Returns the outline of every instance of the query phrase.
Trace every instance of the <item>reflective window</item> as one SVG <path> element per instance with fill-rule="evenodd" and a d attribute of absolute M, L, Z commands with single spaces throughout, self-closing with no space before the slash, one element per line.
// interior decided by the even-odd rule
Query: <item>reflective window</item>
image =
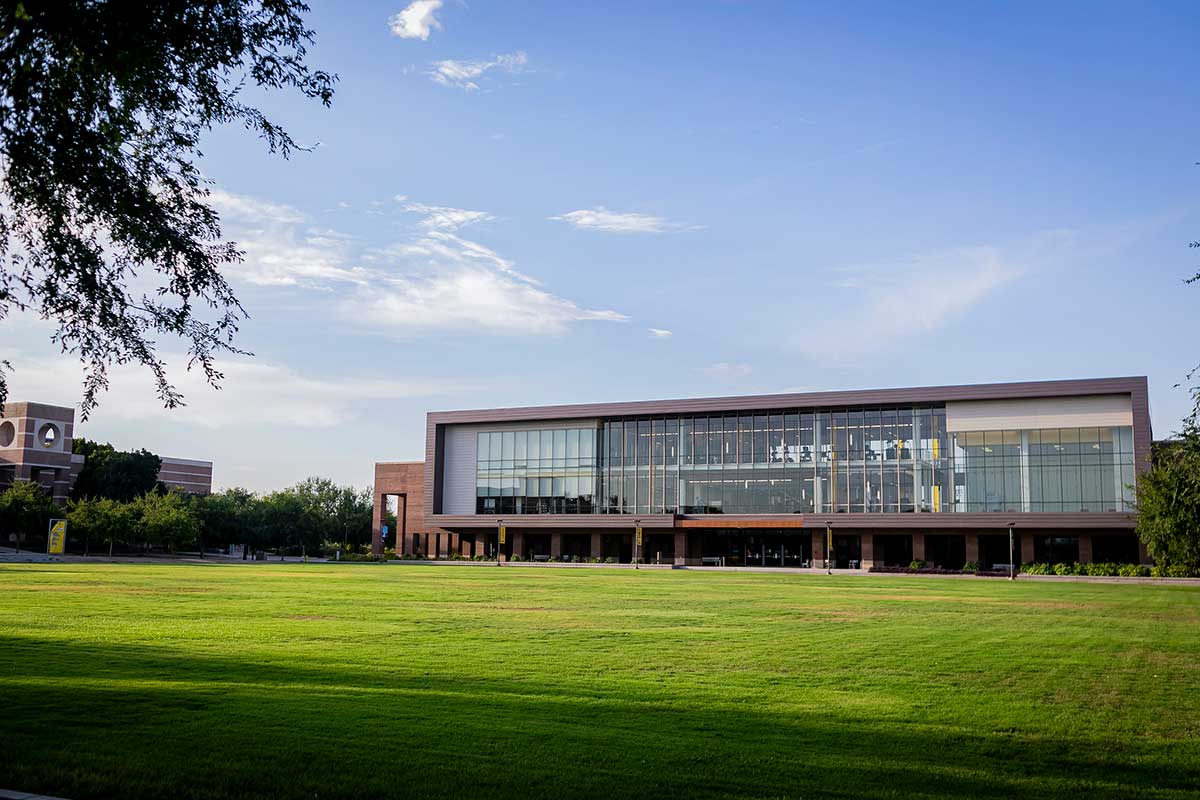
<path fill-rule="evenodd" d="M 944 407 L 768 411 L 749 414 L 656 417 L 605 421 L 597 429 L 557 427 L 524 431 L 488 431 L 477 434 L 477 511 L 490 514 L 601 513 L 627 514 L 676 513 L 689 514 L 1035 512 L 1122 511 L 1132 508 L 1134 475 L 1131 428 L 1127 427 L 947 432 Z"/>

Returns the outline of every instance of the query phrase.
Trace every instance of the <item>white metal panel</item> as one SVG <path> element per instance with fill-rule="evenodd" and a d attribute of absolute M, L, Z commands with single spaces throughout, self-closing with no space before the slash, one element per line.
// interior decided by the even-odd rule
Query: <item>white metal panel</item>
<path fill-rule="evenodd" d="M 1089 427 L 1132 426 L 1131 396 L 1125 394 L 1047 398 L 1034 398 L 1003 400 L 951 401 L 946 403 L 947 430 L 951 432 Z"/>
<path fill-rule="evenodd" d="M 445 433 L 444 448 L 442 511 L 446 514 L 475 514 L 476 474 L 476 435 L 479 428 L 472 426 L 455 426 L 448 427 Z"/>
<path fill-rule="evenodd" d="M 445 432 L 443 458 L 442 513 L 449 515 L 459 515 L 474 514 L 476 507 L 476 446 L 478 433 L 482 431 L 527 430 L 578 428 L 595 428 L 600 423 L 595 419 L 560 420 L 513 423 L 497 423 L 477 425 L 448 425 Z"/>

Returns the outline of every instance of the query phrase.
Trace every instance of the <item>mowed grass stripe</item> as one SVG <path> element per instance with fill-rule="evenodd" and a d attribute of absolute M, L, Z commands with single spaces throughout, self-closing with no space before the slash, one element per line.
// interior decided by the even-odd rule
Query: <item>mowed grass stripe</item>
<path fill-rule="evenodd" d="M 778 574 L 424 567 L 388 565 L 0 565 L 0 735 L 7 744 L 0 786 L 76 797 L 553 797 L 672 796 L 700 797 L 1196 796 L 1200 769 L 1200 588 L 1184 586 L 800 576 Z"/>

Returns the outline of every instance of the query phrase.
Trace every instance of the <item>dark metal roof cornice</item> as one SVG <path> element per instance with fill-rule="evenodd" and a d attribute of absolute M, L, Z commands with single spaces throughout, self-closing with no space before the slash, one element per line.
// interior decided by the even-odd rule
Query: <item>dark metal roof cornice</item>
<path fill-rule="evenodd" d="M 1114 394 L 1146 394 L 1147 380 L 1144 376 L 1125 377 L 901 388 L 699 398 L 484 409 L 429 412 L 428 419 L 434 424 L 544 420 L 728 411 L 868 405 L 897 405 L 956 401 Z"/>

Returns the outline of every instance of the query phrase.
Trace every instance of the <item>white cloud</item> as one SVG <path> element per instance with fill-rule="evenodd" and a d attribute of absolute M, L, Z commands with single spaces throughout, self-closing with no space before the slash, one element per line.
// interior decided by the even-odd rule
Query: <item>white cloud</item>
<path fill-rule="evenodd" d="M 305 217 L 303 213 L 287 205 L 275 204 L 250 197 L 231 193 L 220 189 L 211 189 L 209 197 L 210 203 L 221 217 L 223 223 L 229 220 L 244 223 L 294 224 L 304 221 Z"/>
<path fill-rule="evenodd" d="M 539 281 L 518 271 L 514 263 L 485 245 L 461 236 L 463 228 L 496 219 L 490 212 L 427 204 L 397 194 L 393 199 L 404 213 L 419 215 L 408 237 L 383 248 L 363 249 L 355 238 L 331 229 L 314 227 L 298 210 L 221 191 L 219 199 L 228 233 L 247 254 L 244 263 L 228 268 L 232 279 L 262 286 L 287 286 L 341 294 L 332 304 L 350 324 L 407 332 L 430 330 L 517 335 L 562 334 L 574 323 L 586 321 L 625 321 L 626 316 L 614 310 L 587 308 L 542 288 Z M 374 205 L 379 214 L 395 212 Z"/>
<path fill-rule="evenodd" d="M 941 330 L 961 318 L 993 294 L 1026 273 L 1051 266 L 1074 256 L 1078 237 L 1071 231 L 1050 231 L 1012 244 L 967 246 L 915 254 L 890 262 L 839 267 L 831 270 L 836 276 L 829 284 L 839 290 L 857 292 L 855 302 L 831 301 L 826 306 L 839 309 L 835 325 L 817 319 L 804 333 L 804 351 L 844 365 L 846 359 L 892 352 L 905 341 Z"/>
<path fill-rule="evenodd" d="M 661 339 L 669 338 L 674 334 L 670 330 L 654 328 L 653 327 L 648 329 L 650 338 Z"/>
<path fill-rule="evenodd" d="M 407 198 L 403 195 L 398 195 L 396 199 L 400 202 L 405 201 L 404 210 L 425 215 L 419 223 L 424 227 L 451 231 L 478 222 L 491 221 L 496 218 L 488 212 L 467 210 L 449 207 L 434 206 L 415 202 L 406 202 Z"/>
<path fill-rule="evenodd" d="M 602 206 L 597 206 L 590 209 L 581 209 L 550 217 L 547 219 L 566 222 L 579 229 L 621 233 L 664 233 L 697 230 L 699 226 L 690 226 L 670 222 L 661 217 L 634 212 L 613 212 Z"/>
<path fill-rule="evenodd" d="M 392 34 L 401 38 L 427 40 L 432 29 L 442 30 L 441 22 L 435 17 L 435 13 L 443 6 L 443 0 L 415 0 L 404 9 L 387 20 Z"/>
<path fill-rule="evenodd" d="M 429 74 L 432 80 L 442 85 L 469 91 L 480 90 L 479 80 L 488 72 L 494 70 L 510 73 L 519 71 L 527 65 L 528 61 L 526 53 L 519 51 L 512 54 L 498 56 L 489 61 L 476 61 L 442 60 L 433 63 Z"/>
<path fill-rule="evenodd" d="M 432 329 L 472 334 L 537 335 L 564 333 L 572 323 L 582 321 L 625 321 L 627 317 L 615 311 L 583 308 L 571 301 L 545 291 L 515 275 L 482 267 L 467 266 L 439 271 L 433 274 L 397 277 L 358 292 L 342 306 L 342 313 L 349 319 L 398 331 Z"/>
<path fill-rule="evenodd" d="M 474 388 L 473 382 L 406 376 L 401 381 L 359 376 L 316 378 L 280 364 L 240 357 L 218 362 L 218 368 L 224 375 L 219 392 L 207 385 L 200 370 L 186 371 L 186 356 L 164 353 L 170 379 L 185 396 L 186 407 L 166 411 L 156 396 L 150 373 L 138 364 L 118 365 L 109 370 L 110 387 L 88 424 L 92 428 L 103 425 L 105 420 L 144 421 L 162 420 L 209 429 L 240 429 L 274 426 L 305 428 L 329 428 L 357 419 L 363 406 L 370 401 L 392 401 L 449 394 Z M 14 357 L 11 378 L 12 396 L 65 405 L 77 404 L 82 377 L 81 364 L 67 356 L 39 359 Z"/>
<path fill-rule="evenodd" d="M 749 376 L 752 371 L 752 367 L 745 363 L 719 362 L 699 369 L 699 371 L 707 375 L 712 378 L 721 379 L 728 379 Z"/>
<path fill-rule="evenodd" d="M 307 225 L 308 217 L 294 208 L 220 190 L 213 190 L 212 203 L 220 214 L 224 233 L 245 252 L 244 260 L 227 268 L 230 277 L 250 284 L 266 286 L 296 286 L 308 288 L 325 288 L 331 283 L 363 283 L 369 278 L 363 269 L 350 265 L 354 239 L 331 229 L 320 229 Z"/>

